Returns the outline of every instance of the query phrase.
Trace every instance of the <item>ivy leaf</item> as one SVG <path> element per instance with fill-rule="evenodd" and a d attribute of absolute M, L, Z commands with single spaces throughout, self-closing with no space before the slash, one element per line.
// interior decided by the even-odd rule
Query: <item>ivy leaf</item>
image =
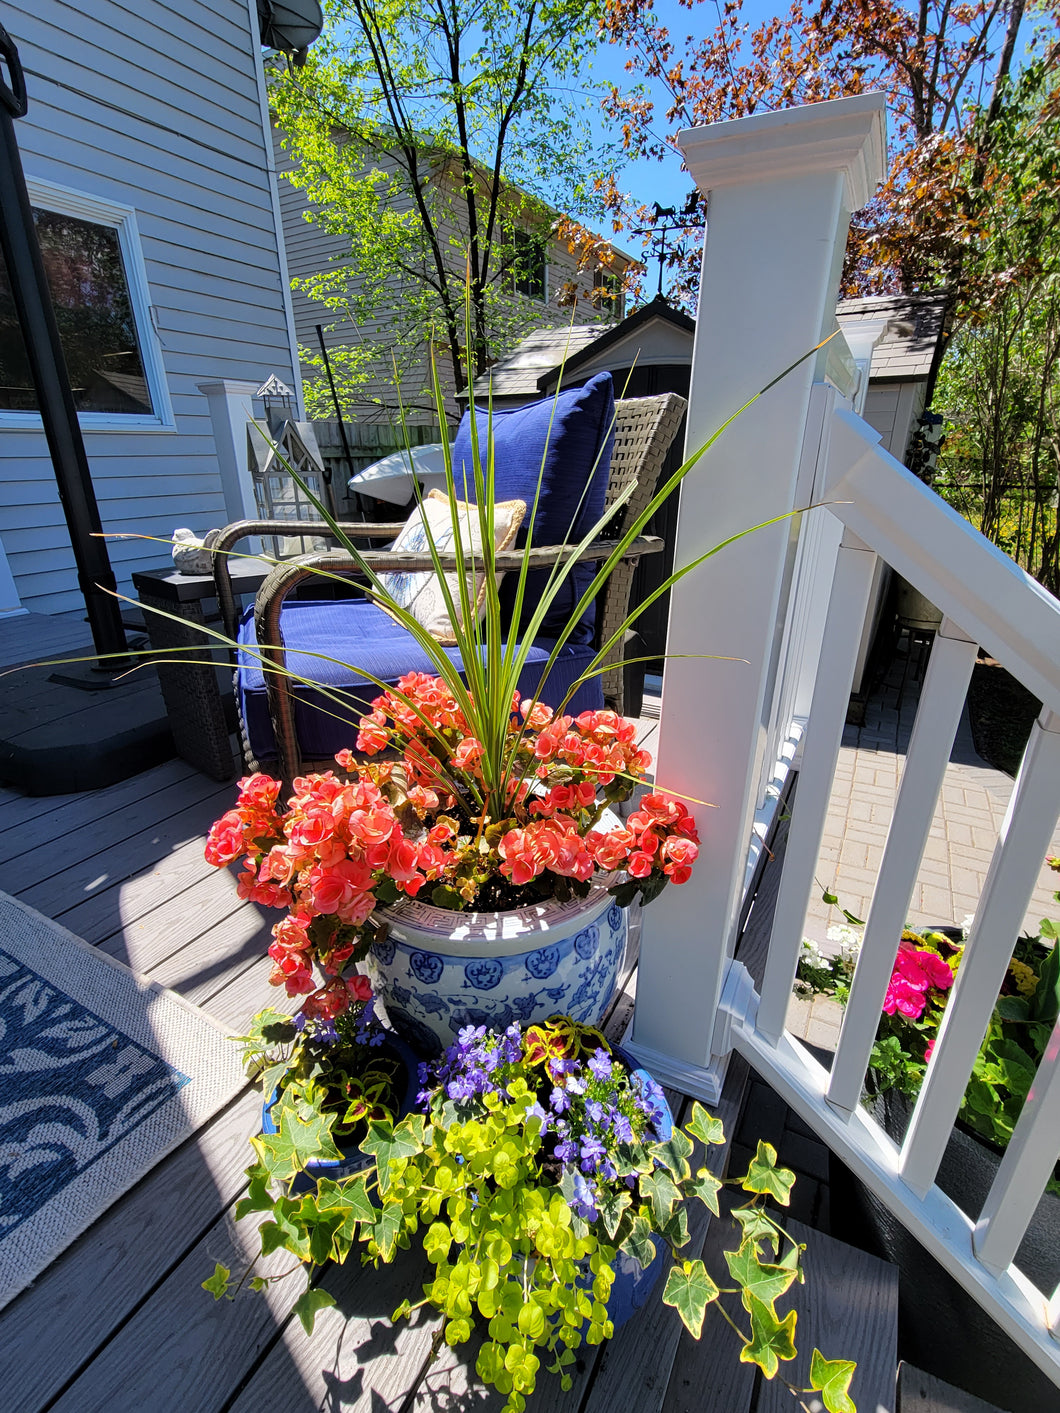
<path fill-rule="evenodd" d="M 322 1179 L 318 1182 L 317 1205 L 322 1212 L 334 1210 L 343 1212 L 344 1230 L 352 1239 L 355 1235 L 355 1224 L 375 1221 L 377 1212 L 367 1192 L 368 1173 L 363 1171 L 340 1184 L 328 1179 Z"/>
<path fill-rule="evenodd" d="M 783 1320 L 778 1319 L 773 1310 L 753 1295 L 749 1295 L 747 1306 L 751 1317 L 752 1337 L 740 1351 L 740 1361 L 755 1363 L 767 1378 L 772 1379 L 776 1374 L 780 1360 L 790 1360 L 795 1357 L 794 1334 L 797 1313 L 791 1309 Z"/>
<path fill-rule="evenodd" d="M 687 1125 L 688 1132 L 694 1137 L 707 1144 L 717 1145 L 725 1142 L 723 1125 L 721 1120 L 707 1111 L 699 1102 L 693 1102 L 692 1119 Z"/>
<path fill-rule="evenodd" d="M 660 1235 L 667 1241 L 674 1250 L 678 1250 L 688 1242 L 689 1238 L 687 1215 L 682 1205 L 676 1209 L 661 1230 Z"/>
<path fill-rule="evenodd" d="M 795 1279 L 796 1271 L 790 1267 L 764 1264 L 760 1262 L 752 1245 L 744 1242 L 736 1253 L 725 1251 L 725 1257 L 731 1276 L 742 1288 L 743 1304 L 749 1309 L 749 1299 L 753 1297 L 770 1306 L 789 1288 Z"/>
<path fill-rule="evenodd" d="M 752 1244 L 757 1249 L 760 1242 L 767 1245 L 775 1257 L 779 1246 L 777 1226 L 758 1205 L 750 1204 L 744 1207 L 733 1210 L 732 1215 L 741 1225 L 744 1241 Z"/>
<path fill-rule="evenodd" d="M 669 1140 L 651 1145 L 649 1151 L 656 1160 L 671 1173 L 678 1183 L 690 1177 L 691 1171 L 688 1159 L 693 1151 L 693 1142 L 680 1128 L 675 1128 Z"/>
<path fill-rule="evenodd" d="M 853 1361 L 825 1359 L 818 1349 L 814 1348 L 811 1361 L 810 1380 L 812 1389 L 821 1393 L 828 1413 L 856 1413 L 856 1407 L 849 1395 L 849 1385 L 856 1366 Z"/>
<path fill-rule="evenodd" d="M 702 1168 L 697 1173 L 695 1178 L 686 1184 L 686 1191 L 700 1199 L 715 1216 L 720 1215 L 717 1195 L 722 1186 L 722 1181 L 706 1168 Z"/>
<path fill-rule="evenodd" d="M 676 1203 L 680 1201 L 681 1194 L 670 1175 L 665 1168 L 640 1177 L 640 1192 L 650 1200 L 655 1219 L 656 1226 L 661 1229 L 669 1221 Z"/>
<path fill-rule="evenodd" d="M 411 1158 L 423 1150 L 426 1120 L 423 1114 L 409 1114 L 396 1127 L 388 1120 L 369 1120 L 368 1135 L 360 1142 L 361 1150 L 376 1157 L 380 1193 L 385 1195 L 390 1185 L 389 1166 L 395 1161 Z"/>
<path fill-rule="evenodd" d="M 838 896 L 826 890 L 822 892 L 822 901 L 829 906 L 838 906 Z"/>
<path fill-rule="evenodd" d="M 656 1249 L 651 1239 L 652 1229 L 650 1221 L 643 1213 L 639 1212 L 625 1219 L 629 1221 L 629 1231 L 620 1244 L 622 1250 L 633 1257 L 642 1268 L 646 1268 L 655 1259 Z"/>
<path fill-rule="evenodd" d="M 229 1268 L 220 1263 L 216 1263 L 213 1275 L 201 1283 L 200 1287 L 214 1295 L 215 1300 L 221 1299 L 227 1292 L 231 1272 Z"/>
<path fill-rule="evenodd" d="M 719 1289 L 707 1272 L 702 1260 L 684 1262 L 670 1269 L 662 1297 L 664 1303 L 676 1309 L 685 1326 L 696 1340 L 701 1334 L 706 1306 L 718 1297 Z"/>
<path fill-rule="evenodd" d="M 745 1190 L 769 1195 L 780 1205 L 787 1206 L 790 1201 L 790 1193 L 795 1181 L 794 1173 L 776 1166 L 777 1154 L 772 1145 L 760 1140 L 758 1144 L 757 1153 L 741 1183 Z"/>
<path fill-rule="evenodd" d="M 304 1169 L 307 1163 L 314 1159 L 340 1160 L 342 1156 L 330 1135 L 335 1115 L 317 1113 L 310 1119 L 301 1118 L 292 1108 L 285 1107 L 281 1110 L 277 1133 L 272 1135 L 258 1135 L 251 1138 L 251 1143 L 259 1157 L 260 1165 L 274 1182 L 285 1182 Z"/>
<path fill-rule="evenodd" d="M 298 1316 L 307 1335 L 312 1335 L 316 1314 L 322 1309 L 336 1304 L 334 1297 L 326 1291 L 319 1288 L 306 1289 L 293 1306 L 291 1311 Z"/>
<path fill-rule="evenodd" d="M 614 1240 L 619 1228 L 623 1212 L 630 1206 L 632 1198 L 627 1190 L 608 1190 L 599 1205 L 599 1211 L 608 1237 Z"/>
<path fill-rule="evenodd" d="M 397 1243 L 397 1239 L 403 1225 L 403 1213 L 401 1205 L 397 1203 L 385 1203 L 372 1230 L 372 1235 L 379 1249 L 382 1258 L 386 1263 L 392 1259 Z"/>

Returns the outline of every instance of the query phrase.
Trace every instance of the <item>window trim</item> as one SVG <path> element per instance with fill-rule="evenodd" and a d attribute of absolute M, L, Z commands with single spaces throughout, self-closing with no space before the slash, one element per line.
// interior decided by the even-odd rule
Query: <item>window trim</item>
<path fill-rule="evenodd" d="M 69 215 L 112 228 L 116 231 L 146 380 L 155 411 L 151 414 L 120 414 L 109 412 L 78 412 L 78 421 L 83 432 L 101 431 L 176 432 L 176 427 L 160 343 L 153 318 L 153 307 L 134 208 L 26 174 L 26 182 L 30 203 L 61 215 Z M 40 412 L 0 409 L 0 429 L 40 430 L 43 425 Z"/>

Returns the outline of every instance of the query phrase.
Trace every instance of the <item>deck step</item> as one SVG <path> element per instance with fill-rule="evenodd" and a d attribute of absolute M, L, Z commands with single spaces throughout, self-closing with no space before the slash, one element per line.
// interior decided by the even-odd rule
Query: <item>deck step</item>
<path fill-rule="evenodd" d="M 1004 1413 L 997 1406 L 955 1387 L 904 1361 L 900 1366 L 898 1378 L 898 1413 Z"/>
<path fill-rule="evenodd" d="M 850 1358 L 858 1363 L 850 1391 L 857 1408 L 875 1413 L 895 1413 L 897 1353 L 898 1274 L 896 1267 L 792 1221 L 784 1225 L 807 1249 L 803 1257 L 807 1283 L 794 1286 L 781 1308 L 797 1311 L 796 1341 L 800 1356 L 782 1371 L 791 1383 L 806 1386 L 812 1350 L 816 1345 L 827 1358 Z M 788 1413 L 796 1405 L 780 1380 L 767 1381 L 750 1365 L 738 1363 L 739 1342 L 726 1324 L 717 1318 L 698 1343 L 683 1332 L 662 1413 L 760 1413 Z M 714 1221 L 708 1234 L 704 1257 L 716 1276 L 728 1224 Z M 734 1306 L 733 1316 L 747 1317 Z"/>

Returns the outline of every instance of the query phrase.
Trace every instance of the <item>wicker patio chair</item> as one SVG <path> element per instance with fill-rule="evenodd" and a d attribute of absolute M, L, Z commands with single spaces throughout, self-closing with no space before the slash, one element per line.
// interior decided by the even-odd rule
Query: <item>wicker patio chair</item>
<path fill-rule="evenodd" d="M 254 638 L 266 663 L 264 677 L 277 761 L 264 763 L 286 781 L 307 770 L 333 767 L 333 761 L 308 754 L 300 745 L 296 712 L 299 684 L 287 675 L 287 656 L 282 625 L 283 604 L 296 589 L 326 572 L 356 581 L 362 571 L 347 551 L 337 550 L 301 556 L 276 565 L 258 592 L 254 611 Z M 625 523 L 640 514 L 652 497 L 669 448 L 680 427 L 686 404 L 680 396 L 670 393 L 655 397 L 616 401 L 615 439 L 605 503 L 609 508 L 631 482 L 634 492 L 614 528 L 614 537 L 591 545 L 579 558 L 599 562 L 613 549 Z M 627 617 L 633 575 L 640 556 L 661 551 L 663 541 L 642 535 L 632 544 L 596 600 L 596 644 L 609 641 Z M 327 535 L 327 526 L 245 521 L 225 528 L 216 550 L 226 551 L 245 536 L 281 533 L 290 535 L 311 527 L 313 535 Z M 367 550 L 363 558 L 375 572 L 421 572 L 435 569 L 429 554 Z M 603 699 L 616 710 L 623 711 L 623 644 L 618 642 L 607 656 L 611 664 L 602 675 Z M 223 551 L 215 555 L 218 598 L 227 633 L 235 639 L 238 614 Z M 350 539 L 394 539 L 401 524 L 357 524 L 341 526 Z M 551 545 L 529 550 L 531 567 L 548 568 L 569 546 Z M 243 743 L 248 769 L 262 769 L 246 720 L 241 718 Z M 517 570 L 527 552 L 517 549 L 497 554 L 497 571 Z M 363 696 L 349 701 L 351 722 L 366 710 Z M 454 554 L 440 556 L 443 571 L 459 568 Z M 378 689 L 368 684 L 367 697 L 378 695 Z M 237 703 L 241 699 L 237 666 Z"/>

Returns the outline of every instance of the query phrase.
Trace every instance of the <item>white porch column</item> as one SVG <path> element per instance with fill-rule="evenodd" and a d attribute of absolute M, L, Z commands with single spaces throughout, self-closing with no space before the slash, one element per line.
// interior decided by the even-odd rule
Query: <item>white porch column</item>
<path fill-rule="evenodd" d="M 795 521 L 785 521 L 730 547 L 676 585 L 671 594 L 668 652 L 718 654 L 747 659 L 746 663 L 670 657 L 665 669 L 656 778 L 659 786 L 714 804 L 693 806 L 703 845 L 691 881 L 669 889 L 645 911 L 632 1050 L 657 1076 L 709 1101 L 718 1098 L 728 1045 L 712 1038 L 741 900 L 756 782 L 769 717 L 768 682 L 776 659 L 780 589 L 797 534 Z M 687 167 L 708 200 L 708 221 L 692 367 L 687 448 L 699 447 L 732 412 L 834 328 L 838 282 L 850 213 L 866 203 L 885 173 L 885 100 L 871 93 L 685 131 L 679 138 Z M 727 537 L 792 509 L 815 361 L 810 357 L 731 426 L 683 484 L 675 564 L 687 564 Z"/>
<path fill-rule="evenodd" d="M 215 443 L 227 518 L 229 523 L 246 518 L 258 518 L 252 478 L 248 463 L 247 438 L 247 425 L 255 416 L 252 400 L 259 384 L 239 380 L 224 379 L 198 384 L 198 390 L 207 397 Z"/>

